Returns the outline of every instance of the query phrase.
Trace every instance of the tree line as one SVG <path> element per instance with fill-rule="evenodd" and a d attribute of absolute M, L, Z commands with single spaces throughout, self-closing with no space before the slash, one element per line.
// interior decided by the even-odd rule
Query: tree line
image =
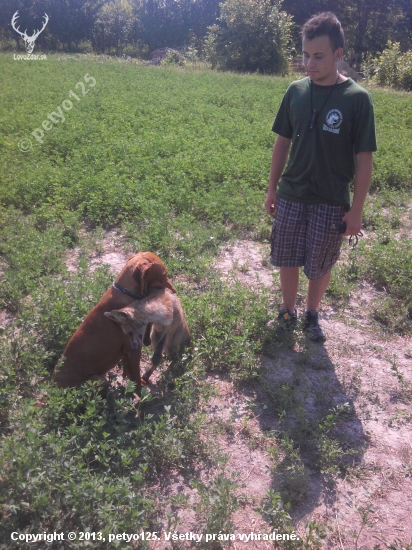
<path fill-rule="evenodd" d="M 10 24 L 14 12 L 19 11 L 18 26 L 30 34 L 41 26 L 42 18 L 46 12 L 50 19 L 45 30 L 36 40 L 36 49 L 46 51 L 90 52 L 139 57 L 149 59 L 152 52 L 165 47 L 190 50 L 195 55 L 206 58 L 216 67 L 265 73 L 285 73 L 289 57 L 300 55 L 300 26 L 312 15 L 321 11 L 333 11 L 341 21 L 345 30 L 347 45 L 346 59 L 359 70 L 363 59 L 374 57 L 384 50 L 389 40 L 398 44 L 401 52 L 412 50 L 412 0 L 302 0 L 173 0 L 15 0 L 0 0 L 0 47 L 4 50 L 22 49 L 22 42 Z"/>

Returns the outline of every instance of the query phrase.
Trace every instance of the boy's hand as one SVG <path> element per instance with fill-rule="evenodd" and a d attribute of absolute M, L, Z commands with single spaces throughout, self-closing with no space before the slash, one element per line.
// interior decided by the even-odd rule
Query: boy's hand
<path fill-rule="evenodd" d="M 361 231 L 362 225 L 362 213 L 359 213 L 350 209 L 341 220 L 346 224 L 346 230 L 343 236 L 357 235 Z"/>
<path fill-rule="evenodd" d="M 272 192 L 268 191 L 264 205 L 267 212 L 271 217 L 274 217 L 276 208 L 277 201 L 276 192 Z"/>

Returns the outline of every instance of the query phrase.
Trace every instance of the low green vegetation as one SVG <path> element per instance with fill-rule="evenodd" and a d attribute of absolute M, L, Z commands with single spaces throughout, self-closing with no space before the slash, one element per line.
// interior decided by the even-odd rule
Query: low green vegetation
<path fill-rule="evenodd" d="M 277 386 L 266 380 L 260 357 L 275 354 L 285 345 L 266 324 L 273 316 L 273 292 L 262 288 L 255 290 L 230 280 L 223 282 L 211 267 L 222 244 L 234 237 L 268 240 L 271 221 L 262 213 L 272 147 L 271 122 L 290 79 L 159 68 L 88 57 L 51 57 L 45 62 L 17 62 L 2 54 L 4 80 L 1 110 L 0 265 L 0 310 L 14 317 L 0 326 L 0 420 L 1 424 L 0 483 L 0 548 L 29 548 L 10 541 L 10 532 L 76 531 L 126 532 L 159 531 L 159 518 L 166 508 L 170 530 L 178 525 L 177 509 L 189 506 L 184 494 L 168 498 L 158 482 L 173 471 L 184 475 L 197 495 L 194 508 L 202 520 L 202 529 L 231 530 L 231 514 L 243 505 L 240 482 L 225 470 L 225 460 L 212 442 L 205 444 L 205 434 L 212 435 L 203 408 L 213 392 L 204 379 L 208 373 L 229 377 L 240 388 L 262 386 L 277 426 L 249 446 L 264 445 L 270 450 L 273 487 L 256 506 L 274 528 L 292 533 L 291 511 L 311 494 L 311 476 L 318 475 L 328 487 L 348 471 L 359 449 L 341 435 L 340 424 L 354 417 L 350 405 L 335 403 L 315 386 L 316 414 L 310 416 L 306 404 L 308 386 L 298 386 L 306 363 L 327 376 L 327 360 L 313 359 L 303 340 L 301 359 L 290 379 Z M 133 399 L 133 384 L 120 387 L 113 375 L 108 400 L 103 400 L 92 385 L 61 391 L 50 384 L 50 374 L 71 334 L 113 280 L 107 265 L 90 272 L 90 253 L 102 248 L 104 230 L 113 228 L 127 251 L 150 250 L 162 257 L 179 291 L 193 337 L 193 354 L 160 374 L 157 400 L 146 393 L 138 405 Z M 338 308 L 361 281 L 367 281 L 380 291 L 380 302 L 370 310 L 378 329 L 409 333 L 412 305 L 409 289 L 412 258 L 409 243 L 412 178 L 409 95 L 372 89 L 376 113 L 379 150 L 375 157 L 372 195 L 364 214 L 367 236 L 337 269 L 327 298 Z M 304 541 L 287 548 L 318 548 L 325 533 L 321 526 L 309 521 Z M 52 123 L 50 117 L 69 97 L 73 104 L 64 114 L 65 120 Z M 97 82 L 78 102 L 69 91 L 80 94 L 87 74 Z M 65 260 L 75 251 L 79 261 L 75 271 L 69 271 Z M 198 472 L 206 463 L 215 469 L 208 482 Z M 28 153 L 18 148 L 23 138 L 32 142 Z M 246 421 L 241 429 L 242 438 L 251 435 Z M 94 541 L 93 548 L 107 548 L 107 544 Z M 149 548 L 148 540 L 139 542 L 139 548 Z M 47 119 L 53 126 L 47 131 L 42 123 Z"/>

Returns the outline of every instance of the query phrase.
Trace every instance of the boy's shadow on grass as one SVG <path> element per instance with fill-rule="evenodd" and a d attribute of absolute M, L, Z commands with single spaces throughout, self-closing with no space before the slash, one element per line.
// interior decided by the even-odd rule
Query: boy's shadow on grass
<path fill-rule="evenodd" d="M 286 333 L 283 338 L 271 331 L 264 344 L 260 380 L 257 390 L 258 401 L 263 404 L 262 410 L 257 411 L 261 429 L 267 432 L 272 431 L 276 434 L 277 446 L 271 451 L 273 483 L 272 490 L 280 494 L 285 505 L 290 502 L 291 518 L 309 514 L 320 503 L 330 509 L 336 501 L 335 481 L 338 477 L 346 475 L 361 461 L 366 441 L 361 423 L 356 414 L 353 402 L 353 391 L 349 396 L 336 376 L 335 367 L 325 347 L 321 344 L 310 342 L 308 338 L 298 333 Z M 274 524 L 275 517 L 270 515 Z"/>

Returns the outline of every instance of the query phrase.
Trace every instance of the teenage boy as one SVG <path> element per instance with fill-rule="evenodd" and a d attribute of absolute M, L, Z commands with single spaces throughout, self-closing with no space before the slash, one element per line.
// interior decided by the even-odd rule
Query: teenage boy
<path fill-rule="evenodd" d="M 331 270 L 339 256 L 343 237 L 359 233 L 362 223 L 362 212 L 372 173 L 372 152 L 376 151 L 375 127 L 372 101 L 367 91 L 338 72 L 338 65 L 344 51 L 344 35 L 340 22 L 333 13 L 325 12 L 312 17 L 302 28 L 303 63 L 308 76 L 292 83 L 286 92 L 271 130 L 278 134 L 273 150 L 268 190 L 264 206 L 269 214 L 275 217 L 271 238 L 271 263 L 279 268 L 283 302 L 278 319 L 288 327 L 293 327 L 297 319 L 296 304 L 300 266 L 304 266 L 304 272 L 309 280 L 304 327 L 313 341 L 323 342 L 326 338 L 319 323 L 317 310 L 330 281 Z M 352 206 L 350 200 L 349 187 L 352 180 L 354 189 Z M 342 222 L 347 225 L 343 233 L 338 229 Z"/>

